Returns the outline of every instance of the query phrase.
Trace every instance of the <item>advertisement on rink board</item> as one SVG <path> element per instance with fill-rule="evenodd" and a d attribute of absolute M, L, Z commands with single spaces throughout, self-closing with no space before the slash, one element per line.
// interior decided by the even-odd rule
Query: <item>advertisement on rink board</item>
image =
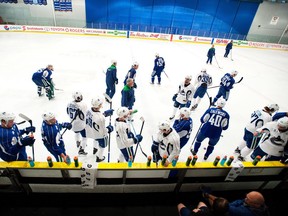
<path fill-rule="evenodd" d="M 226 45 L 231 39 L 215 38 L 203 37 L 182 35 L 178 35 L 155 33 L 147 32 L 125 31 L 117 30 L 95 29 L 78 28 L 64 27 L 42 26 L 11 25 L 0 25 L 0 32 L 19 32 L 50 33 L 65 34 L 92 35 L 99 36 L 120 37 L 124 37 L 144 39 L 159 40 L 163 40 L 167 41 L 199 43 L 211 44 L 211 42 L 217 45 Z M 275 44 L 271 43 L 257 42 L 238 40 L 233 40 L 233 44 L 236 46 L 243 47 L 262 48 L 267 49 L 273 49 L 288 50 L 288 45 L 284 44 Z"/>

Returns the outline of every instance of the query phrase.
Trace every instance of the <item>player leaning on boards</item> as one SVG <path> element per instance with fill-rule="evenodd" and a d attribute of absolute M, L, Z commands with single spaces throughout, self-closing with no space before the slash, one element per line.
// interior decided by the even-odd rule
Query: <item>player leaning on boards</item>
<path fill-rule="evenodd" d="M 37 92 L 39 96 L 42 96 L 43 94 L 43 88 L 44 88 L 46 92 L 46 96 L 47 96 L 49 100 L 53 98 L 54 98 L 54 89 L 55 85 L 51 78 L 52 74 L 52 71 L 54 71 L 53 65 L 49 64 L 48 64 L 46 68 L 42 68 L 35 72 L 32 77 L 32 81 L 37 85 Z"/>
<path fill-rule="evenodd" d="M 34 144 L 35 140 L 33 136 L 28 136 L 22 137 L 25 133 L 27 134 L 31 132 L 35 132 L 35 127 L 31 126 L 26 128 L 22 130 L 19 130 L 17 126 L 14 122 L 14 121 L 16 117 L 14 113 L 8 112 L 1 112 L 0 115 L 0 119 L 1 123 L 0 128 L 0 158 L 5 161 L 7 162 L 14 161 L 27 161 L 26 145 L 27 146 L 31 146 Z"/>
<path fill-rule="evenodd" d="M 78 149 L 80 147 L 78 154 L 81 155 L 87 155 L 87 154 L 84 150 L 83 146 L 81 144 L 85 143 L 86 141 L 82 134 L 83 134 L 85 129 L 86 123 L 86 118 L 87 106 L 83 101 L 83 96 L 81 92 L 77 91 L 72 94 L 73 101 L 69 102 L 67 106 L 66 111 L 70 119 L 72 125 L 72 129 L 75 133 L 75 135 L 76 145 Z"/>
<path fill-rule="evenodd" d="M 91 108 L 87 111 L 86 118 L 86 130 L 85 128 L 86 133 L 85 133 L 87 138 L 92 138 L 93 140 L 93 155 L 97 154 L 96 155 L 96 162 L 101 162 L 105 160 L 105 156 L 103 156 L 104 151 L 108 144 L 108 134 L 109 134 L 113 131 L 113 127 L 110 123 L 107 127 L 105 121 L 105 117 L 109 117 L 109 116 L 113 115 L 113 109 L 107 110 L 103 113 L 100 111 L 103 105 L 104 99 L 98 96 L 94 98 L 93 98 L 91 102 Z"/>
<path fill-rule="evenodd" d="M 201 120 L 202 127 L 201 128 L 196 138 L 196 142 L 194 143 L 194 147 L 192 151 L 191 151 L 193 155 L 196 155 L 200 147 L 203 140 L 207 138 L 209 138 L 208 146 L 206 152 L 204 156 L 204 160 L 207 160 L 209 156 L 213 151 L 215 146 L 218 142 L 219 141 L 221 136 L 222 130 L 227 130 L 229 126 L 229 121 L 230 117 L 229 114 L 222 108 L 225 106 L 226 102 L 223 98 L 219 98 L 217 102 L 216 103 L 216 107 L 212 107 L 207 110 L 206 111 L 202 116 L 200 120 Z"/>

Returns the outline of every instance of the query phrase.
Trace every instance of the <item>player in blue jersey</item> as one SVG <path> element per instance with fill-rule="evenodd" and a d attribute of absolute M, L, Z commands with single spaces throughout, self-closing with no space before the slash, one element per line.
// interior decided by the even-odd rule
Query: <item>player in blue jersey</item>
<path fill-rule="evenodd" d="M 117 62 L 116 60 L 112 60 L 112 65 L 107 69 L 106 74 L 106 95 L 109 96 L 110 99 L 112 99 L 116 91 L 116 84 L 118 84 L 117 71 L 117 67 L 116 69 Z M 106 101 L 109 102 L 110 100 L 109 101 L 106 97 Z"/>
<path fill-rule="evenodd" d="M 151 77 L 151 84 L 154 84 L 155 76 L 157 76 L 159 86 L 161 83 L 161 74 L 165 67 L 165 61 L 163 57 L 160 57 L 158 53 L 156 53 L 155 57 L 156 57 L 154 61 L 154 66 L 153 71 Z"/>
<path fill-rule="evenodd" d="M 229 55 L 231 48 L 232 50 L 233 44 L 233 40 L 232 40 L 226 45 L 224 57 L 227 58 L 228 58 L 228 54 Z"/>
<path fill-rule="evenodd" d="M 27 161 L 26 145 L 27 146 L 31 146 L 34 144 L 35 140 L 33 136 L 28 136 L 22 137 L 25 133 L 27 134 L 31 132 L 35 132 L 35 127 L 31 126 L 26 128 L 22 130 L 19 130 L 17 126 L 14 122 L 15 116 L 13 113 L 5 112 L 1 112 L 0 115 L 1 124 L 0 127 L 0 158 L 5 161 L 9 162 L 12 161 Z"/>
<path fill-rule="evenodd" d="M 125 77 L 124 84 L 125 85 L 127 84 L 127 80 L 128 78 L 132 78 L 134 81 L 134 86 L 132 87 L 137 88 L 137 85 L 135 80 L 136 76 L 136 70 L 138 69 L 139 65 L 139 63 L 138 62 L 134 62 L 131 69 L 129 70 Z"/>
<path fill-rule="evenodd" d="M 188 141 L 190 137 L 191 131 L 192 133 L 193 124 L 192 117 L 191 119 L 190 114 L 191 114 L 189 108 L 184 107 L 180 109 L 180 118 L 175 120 L 173 126 L 173 127 L 180 137 L 180 149 L 181 149 L 185 146 Z"/>
<path fill-rule="evenodd" d="M 229 73 L 226 73 L 221 79 L 219 90 L 217 94 L 213 100 L 213 106 L 215 103 L 221 96 L 227 101 L 229 97 L 230 91 L 232 89 L 235 82 L 234 77 L 237 76 L 238 72 L 239 71 L 233 70 Z"/>
<path fill-rule="evenodd" d="M 121 92 L 122 95 L 121 100 L 121 106 L 123 107 L 127 107 L 131 111 L 134 104 L 135 100 L 134 87 L 133 89 L 134 83 L 134 82 L 132 78 L 128 78 L 127 80 L 127 84 L 124 87 Z"/>
<path fill-rule="evenodd" d="M 273 121 L 275 121 L 283 117 L 287 116 L 288 118 L 288 112 L 277 112 L 277 113 L 273 115 L 272 120 Z"/>
<path fill-rule="evenodd" d="M 206 64 L 210 63 L 211 65 L 212 63 L 213 56 L 215 56 L 215 51 L 214 44 L 212 44 L 212 46 L 208 51 L 207 55 L 208 59 L 207 58 Z"/>
<path fill-rule="evenodd" d="M 52 71 L 54 71 L 53 65 L 49 64 L 46 68 L 42 68 L 35 72 L 32 77 L 32 81 L 37 85 L 37 92 L 39 96 L 42 96 L 43 94 L 43 90 L 44 88 L 46 92 L 46 96 L 47 96 L 49 100 L 53 98 L 54 98 L 54 87 L 55 85 L 51 78 L 52 74 Z"/>
<path fill-rule="evenodd" d="M 228 129 L 230 116 L 227 112 L 223 110 L 224 105 L 225 107 L 226 102 L 223 98 L 219 98 L 217 102 L 216 107 L 209 108 L 203 115 L 200 120 L 201 120 L 202 126 L 196 138 L 196 142 L 194 144 L 194 149 L 193 149 L 191 154 L 196 155 L 201 145 L 201 143 L 205 138 L 209 138 L 209 140 L 207 150 L 204 156 L 204 160 L 206 160 L 213 151 L 215 146 L 218 142 L 221 136 L 222 130 L 226 130 Z"/>
<path fill-rule="evenodd" d="M 63 139 L 60 133 L 60 131 L 64 128 L 66 128 L 70 130 L 72 128 L 72 124 L 67 122 L 62 123 L 58 123 L 58 122 L 55 117 L 55 114 L 51 112 L 44 112 L 42 115 L 43 120 L 42 125 L 41 131 L 42 139 L 44 145 L 47 149 L 55 158 L 57 162 L 61 161 L 68 162 L 65 148 Z"/>
<path fill-rule="evenodd" d="M 207 91 L 208 85 L 209 87 L 212 83 L 212 77 L 208 74 L 206 69 L 204 68 L 203 68 L 200 73 L 196 76 L 195 83 L 194 87 L 195 85 L 196 90 L 193 96 L 192 103 L 191 111 L 195 110 Z"/>

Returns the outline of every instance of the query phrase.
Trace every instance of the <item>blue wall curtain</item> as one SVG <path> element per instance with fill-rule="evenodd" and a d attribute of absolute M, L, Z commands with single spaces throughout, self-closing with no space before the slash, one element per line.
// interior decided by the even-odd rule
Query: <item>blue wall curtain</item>
<path fill-rule="evenodd" d="M 165 29 L 170 31 L 165 33 L 185 34 L 192 35 L 195 33 L 205 36 L 217 36 L 214 34 L 235 34 L 246 35 L 248 32 L 259 5 L 261 1 L 253 0 L 165 0 L 86 0 L 86 13 L 87 27 L 130 30 L 145 31 L 160 32 Z"/>

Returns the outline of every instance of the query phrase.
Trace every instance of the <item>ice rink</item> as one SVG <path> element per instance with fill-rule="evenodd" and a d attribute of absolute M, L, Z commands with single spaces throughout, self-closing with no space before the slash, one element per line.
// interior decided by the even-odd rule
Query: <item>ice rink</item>
<path fill-rule="evenodd" d="M 219 85 L 221 76 L 233 69 L 240 71 L 236 79 L 237 82 L 243 76 L 243 81 L 235 86 L 231 91 L 229 99 L 224 109 L 230 114 L 230 127 L 222 133 L 222 137 L 207 161 L 213 161 L 218 154 L 220 157 L 232 155 L 236 146 L 242 139 L 245 126 L 254 110 L 260 109 L 271 103 L 278 103 L 281 111 L 288 111 L 288 102 L 287 98 L 288 88 L 288 52 L 283 51 L 233 47 L 233 60 L 223 57 L 225 50 L 225 46 L 216 46 L 216 57 L 219 64 L 223 69 L 219 69 L 214 57 L 212 65 L 206 65 L 206 54 L 211 45 L 119 38 L 106 38 L 94 36 L 78 36 L 49 34 L 11 33 L 0 33 L 0 71 L 1 75 L 0 94 L 0 111 L 6 111 L 13 112 L 17 115 L 16 122 L 23 121 L 17 114 L 22 113 L 31 118 L 36 129 L 35 139 L 35 161 L 45 161 L 49 153 L 44 146 L 41 139 L 41 115 L 45 110 L 56 113 L 56 117 L 59 122 L 69 121 L 66 111 L 67 103 L 72 100 L 72 92 L 81 91 L 87 106 L 91 108 L 91 99 L 98 95 L 102 96 L 106 88 L 104 71 L 110 66 L 111 59 L 116 59 L 119 83 L 116 88 L 116 93 L 113 99 L 113 109 L 117 110 L 120 106 L 121 92 L 125 75 L 134 61 L 139 62 L 136 79 L 138 87 L 135 91 L 136 99 L 134 109 L 139 110 L 134 116 L 133 126 L 138 134 L 141 127 L 140 116 L 145 119 L 143 134 L 142 149 L 147 155 L 151 155 L 152 136 L 158 131 L 158 123 L 169 118 L 172 114 L 173 106 L 172 96 L 177 92 L 179 83 L 183 81 L 186 75 L 191 74 L 194 79 L 204 66 L 213 79 L 212 87 Z M 53 79 L 57 87 L 64 90 L 55 92 L 55 98 L 49 101 L 45 96 L 39 97 L 37 93 L 37 87 L 32 81 L 32 74 L 48 64 L 54 64 Z M 191 115 L 194 125 L 190 140 L 180 153 L 180 161 L 185 161 L 189 155 L 192 142 L 200 125 L 200 118 L 209 106 L 209 101 L 206 95 L 196 110 Z M 163 72 L 161 86 L 150 84 L 151 74 L 154 64 L 154 56 L 157 51 L 165 60 L 167 78 Z M 78 154 L 73 131 L 68 131 L 63 135 L 67 154 L 73 157 Z M 116 135 L 114 130 L 111 134 L 111 157 L 110 162 L 116 162 L 119 154 L 115 139 Z M 89 160 L 96 160 L 92 154 L 92 140 L 88 140 L 88 156 L 80 157 L 80 161 Z M 205 139 L 198 153 L 199 161 L 203 161 L 204 149 L 209 142 Z M 135 162 L 144 162 L 147 160 L 138 148 Z M 207 91 L 212 98 L 216 95 L 218 88 L 212 88 Z M 32 147 L 27 147 L 28 156 L 32 156 Z M 102 110 L 109 109 L 109 105 L 106 101 Z M 19 128 L 28 127 L 29 123 L 19 125 Z M 116 116 L 116 111 L 112 118 L 113 126 Z M 107 162 L 108 147 L 104 154 Z"/>

